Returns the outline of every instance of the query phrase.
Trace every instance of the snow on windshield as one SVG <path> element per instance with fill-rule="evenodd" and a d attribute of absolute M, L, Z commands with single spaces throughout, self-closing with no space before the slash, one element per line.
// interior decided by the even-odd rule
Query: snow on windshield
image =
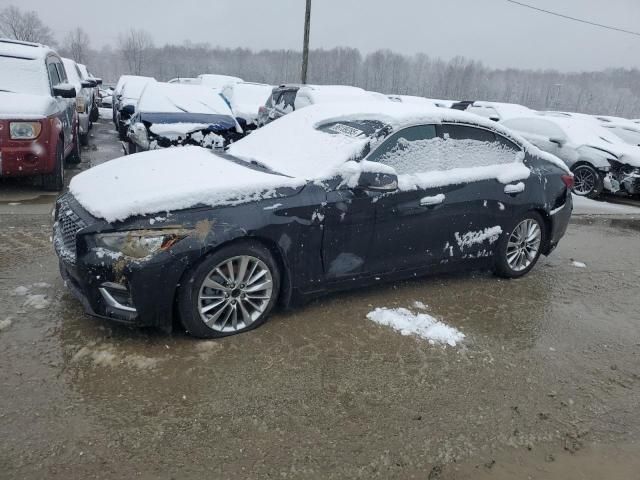
<path fill-rule="evenodd" d="M 187 113 L 233 115 L 230 108 L 218 92 L 212 89 L 198 85 L 190 85 L 184 84 L 155 82 L 147 85 L 142 94 L 137 106 L 137 111 L 151 113 Z"/>
<path fill-rule="evenodd" d="M 123 85 L 121 93 L 124 98 L 132 99 L 136 100 L 139 99 L 143 91 L 148 84 L 156 80 L 149 77 L 129 77 Z"/>
<path fill-rule="evenodd" d="M 7 91 L 17 93 L 21 93 L 39 95 L 51 95 L 48 77 L 43 59 L 26 59 L 4 56 L 0 55 L 0 91 Z"/>
<path fill-rule="evenodd" d="M 231 104 L 234 113 L 248 122 L 254 122 L 258 114 L 259 108 L 264 105 L 271 94 L 273 86 L 264 84 L 237 83 L 227 89 L 231 98 L 227 98 Z"/>
<path fill-rule="evenodd" d="M 69 187 L 70 191 L 85 209 L 94 216 L 112 222 L 134 216 L 182 209 L 202 204 L 210 206 L 233 205 L 268 198 L 278 198 L 277 188 L 286 187 L 295 188 L 301 186 L 304 182 L 251 169 L 218 156 L 209 150 L 199 147 L 184 147 L 179 149 L 156 150 L 127 156 L 104 163 L 79 174 L 72 179 Z"/>
<path fill-rule="evenodd" d="M 349 160 L 360 157 L 370 141 L 366 138 L 350 135 L 344 131 L 339 134 L 330 134 L 317 128 L 320 126 L 332 122 L 353 120 L 357 121 L 374 120 L 382 122 L 395 130 L 409 124 L 438 124 L 444 121 L 462 121 L 468 124 L 489 128 L 525 147 L 530 153 L 546 160 L 565 170 L 567 166 L 554 156 L 544 153 L 507 129 L 488 120 L 460 111 L 410 104 L 374 101 L 359 103 L 333 103 L 314 105 L 296 111 L 269 124 L 230 146 L 229 153 L 246 161 L 255 161 L 265 165 L 273 170 L 290 176 L 311 179 L 325 178 L 335 173 L 336 169 Z M 517 168 L 521 176 L 527 168 L 521 165 Z M 497 170 L 504 170 L 504 166 L 500 166 Z"/>

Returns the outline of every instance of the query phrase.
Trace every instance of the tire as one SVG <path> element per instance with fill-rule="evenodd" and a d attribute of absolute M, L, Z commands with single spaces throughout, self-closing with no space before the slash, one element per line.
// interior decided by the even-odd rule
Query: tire
<path fill-rule="evenodd" d="M 94 104 L 91 109 L 90 116 L 90 121 L 93 122 L 97 122 L 99 118 L 99 111 L 98 107 Z"/>
<path fill-rule="evenodd" d="M 573 171 L 575 184 L 573 189 L 573 193 L 579 196 L 582 196 L 593 199 L 598 197 L 601 193 L 604 187 L 603 179 L 596 169 L 590 165 L 586 164 L 581 164 L 571 169 Z"/>
<path fill-rule="evenodd" d="M 497 246 L 495 257 L 494 273 L 498 276 L 505 278 L 518 278 L 527 274 L 535 265 L 539 259 L 547 238 L 547 226 L 541 215 L 534 211 L 530 211 L 511 224 L 510 228 L 502 234 Z"/>
<path fill-rule="evenodd" d="M 280 288 L 280 272 L 277 264 L 269 250 L 258 242 L 241 241 L 222 248 L 208 256 L 190 272 L 185 277 L 178 293 L 178 312 L 183 325 L 190 335 L 201 338 L 218 338 L 249 331 L 265 323 L 277 300 Z M 236 278 L 241 272 L 244 264 L 244 282 L 238 281 L 226 284 L 225 278 L 230 281 L 230 263 Z M 200 308 L 208 309 L 201 314 Z"/>
<path fill-rule="evenodd" d="M 74 137 L 74 146 L 72 150 L 67 159 L 70 164 L 79 164 L 81 161 L 81 148 L 80 146 L 82 142 L 82 136 L 79 132 L 79 127 L 77 124 Z"/>
<path fill-rule="evenodd" d="M 49 174 L 42 175 L 42 186 L 44 190 L 51 191 L 61 191 L 64 187 L 64 147 L 63 142 L 60 138 L 56 147 L 56 159 L 53 172 Z"/>
<path fill-rule="evenodd" d="M 89 143 L 89 136 L 88 134 L 84 134 L 79 136 L 81 146 L 87 146 Z"/>

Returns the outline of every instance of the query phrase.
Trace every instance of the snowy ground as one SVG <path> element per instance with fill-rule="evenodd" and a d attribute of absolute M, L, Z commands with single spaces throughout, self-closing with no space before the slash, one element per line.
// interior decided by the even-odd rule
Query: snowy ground
<path fill-rule="evenodd" d="M 605 200 L 594 200 L 579 196 L 573 195 L 574 210 L 572 214 L 577 215 L 593 214 L 598 215 L 634 215 L 640 217 L 640 207 L 637 207 L 612 203 Z"/>
<path fill-rule="evenodd" d="M 60 279 L 50 242 L 50 199 L 6 190 L 2 198 L 18 205 L 0 207 L 0 477 L 28 479 L 109 478 L 432 478 L 546 478 L 632 478 L 640 468 L 640 368 L 639 223 L 636 216 L 576 216 L 560 246 L 527 277 L 506 282 L 483 273 L 440 276 L 334 295 L 290 312 L 279 312 L 259 330 L 220 341 L 196 341 L 178 332 L 170 336 L 153 330 L 132 330 L 85 316 Z M 118 143 L 111 123 L 94 128 L 97 149 L 86 149 L 81 169 L 114 158 Z M 434 335 L 433 326 L 444 329 L 446 335 Z"/>

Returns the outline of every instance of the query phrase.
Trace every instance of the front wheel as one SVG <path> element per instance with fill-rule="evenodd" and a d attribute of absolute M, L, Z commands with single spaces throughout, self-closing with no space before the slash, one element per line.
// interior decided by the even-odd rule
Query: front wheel
<path fill-rule="evenodd" d="M 247 331 L 257 327 L 266 321 L 277 300 L 280 286 L 280 274 L 277 264 L 269 250 L 259 243 L 251 242 L 241 242 L 224 247 L 204 259 L 188 276 L 181 286 L 178 299 L 178 307 L 181 320 L 187 332 L 196 337 L 205 338 L 223 337 Z"/>
<path fill-rule="evenodd" d="M 498 244 L 495 262 L 495 274 L 505 278 L 517 278 L 526 275 L 536 264 L 541 254 L 541 250 L 547 235 L 545 222 L 539 213 L 531 211 L 519 219 L 510 230 L 503 234 Z"/>
<path fill-rule="evenodd" d="M 574 179 L 574 185 L 573 192 L 577 195 L 593 199 L 599 196 L 603 189 L 603 179 L 596 169 L 590 165 L 582 164 L 573 169 Z"/>

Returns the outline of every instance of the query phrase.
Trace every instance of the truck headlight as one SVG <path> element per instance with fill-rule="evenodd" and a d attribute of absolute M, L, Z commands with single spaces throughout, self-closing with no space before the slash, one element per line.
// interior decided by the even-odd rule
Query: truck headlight
<path fill-rule="evenodd" d="M 36 139 L 39 135 L 41 131 L 41 126 L 40 122 L 10 122 L 10 138 L 14 140 L 29 140 Z"/>
<path fill-rule="evenodd" d="M 176 233 L 159 231 L 142 233 L 140 232 L 132 231 L 127 232 L 100 234 L 94 236 L 95 245 L 117 253 L 121 253 L 126 256 L 133 258 L 139 259 L 147 257 L 159 251 L 168 249 L 178 241 L 185 237 Z"/>

